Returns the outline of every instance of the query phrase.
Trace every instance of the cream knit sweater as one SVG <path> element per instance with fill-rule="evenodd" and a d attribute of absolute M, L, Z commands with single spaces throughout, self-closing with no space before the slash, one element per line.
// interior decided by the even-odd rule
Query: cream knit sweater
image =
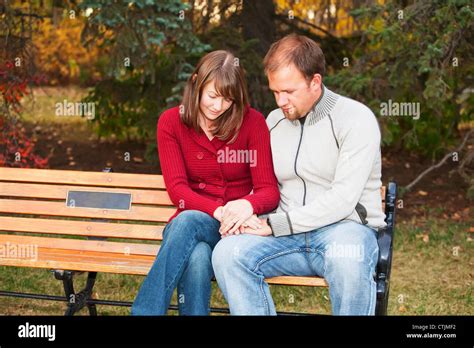
<path fill-rule="evenodd" d="M 271 144 L 275 173 L 279 183 L 281 196 L 277 210 L 269 215 L 269 222 L 276 237 L 311 231 L 344 220 L 351 220 L 377 229 L 385 226 L 381 200 L 381 157 L 380 146 L 381 136 L 377 120 L 371 110 L 359 102 L 337 94 L 323 86 L 323 93 L 306 117 L 303 125 L 300 120 L 292 121 L 286 119 L 281 109 L 276 109 L 269 114 L 267 121 L 271 134 Z"/>

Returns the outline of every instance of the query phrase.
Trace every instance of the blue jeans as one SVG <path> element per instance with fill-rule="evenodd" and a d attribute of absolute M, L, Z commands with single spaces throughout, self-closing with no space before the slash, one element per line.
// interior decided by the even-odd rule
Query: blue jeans
<path fill-rule="evenodd" d="M 211 261 L 212 250 L 221 238 L 219 231 L 220 223 L 209 215 L 199 211 L 190 210 L 181 212 L 165 228 L 162 243 L 154 264 L 145 279 L 132 306 L 131 315 L 166 315 L 174 289 L 178 287 L 178 306 L 180 315 L 209 315 L 211 288 L 211 280 L 214 276 Z"/>
<path fill-rule="evenodd" d="M 217 244 L 212 254 L 212 263 L 218 284 L 228 303 L 232 315 L 276 315 L 275 307 L 265 278 L 285 275 L 302 276 L 323 276 L 328 283 L 333 315 L 375 315 L 376 296 L 375 269 L 378 257 L 378 247 L 375 230 L 352 221 L 342 221 L 310 232 L 281 237 L 265 237 L 248 234 L 226 237 Z"/>

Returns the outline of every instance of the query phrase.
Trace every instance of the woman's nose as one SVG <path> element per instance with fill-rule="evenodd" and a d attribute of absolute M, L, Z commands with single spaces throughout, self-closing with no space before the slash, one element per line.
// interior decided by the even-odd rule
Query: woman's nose
<path fill-rule="evenodd" d="M 218 112 L 222 110 L 222 107 L 223 103 L 222 99 L 220 99 L 216 101 L 213 106 L 214 110 Z"/>

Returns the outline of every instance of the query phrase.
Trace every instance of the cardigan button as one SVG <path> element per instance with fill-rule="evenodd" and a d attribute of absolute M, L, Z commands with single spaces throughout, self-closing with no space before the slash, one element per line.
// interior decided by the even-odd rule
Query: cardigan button
<path fill-rule="evenodd" d="M 199 188 L 202 189 L 204 189 L 206 186 L 206 184 L 202 182 L 199 184 Z"/>
<path fill-rule="evenodd" d="M 203 159 L 204 155 L 202 152 L 200 152 L 197 154 L 197 158 L 200 160 Z"/>
<path fill-rule="evenodd" d="M 218 197 L 217 201 L 220 205 L 221 204 L 224 202 L 223 199 L 219 198 Z"/>

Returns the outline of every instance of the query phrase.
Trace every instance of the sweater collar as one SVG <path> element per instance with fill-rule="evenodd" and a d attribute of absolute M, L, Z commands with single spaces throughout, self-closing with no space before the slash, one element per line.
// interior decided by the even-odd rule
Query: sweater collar
<path fill-rule="evenodd" d="M 309 125 L 313 125 L 328 115 L 332 110 L 336 104 L 339 97 L 339 94 L 334 93 L 322 84 L 322 92 L 320 97 L 314 104 L 310 110 L 306 115 L 307 119 L 305 123 Z M 292 121 L 293 125 L 299 126 L 299 122 L 297 118 L 297 120 Z"/>

